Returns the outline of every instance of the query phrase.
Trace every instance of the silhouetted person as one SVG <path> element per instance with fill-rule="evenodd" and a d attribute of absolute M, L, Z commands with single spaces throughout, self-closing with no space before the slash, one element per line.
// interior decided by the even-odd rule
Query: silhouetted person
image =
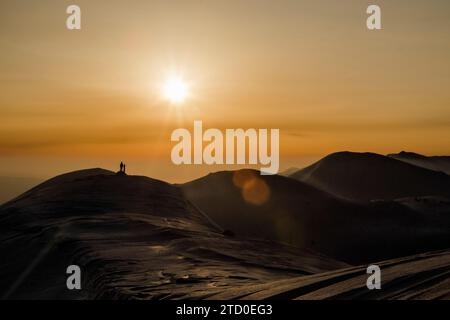
<path fill-rule="evenodd" d="M 124 174 L 126 170 L 126 166 L 124 163 L 123 165 L 123 172 Z"/>
<path fill-rule="evenodd" d="M 120 164 L 120 172 L 123 172 L 124 170 L 124 165 L 122 161 Z"/>

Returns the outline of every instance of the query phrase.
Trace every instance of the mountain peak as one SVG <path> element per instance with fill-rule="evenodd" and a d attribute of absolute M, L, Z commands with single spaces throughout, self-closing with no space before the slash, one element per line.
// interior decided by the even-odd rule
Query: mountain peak
<path fill-rule="evenodd" d="M 428 158 L 424 155 L 413 152 L 401 151 L 400 153 L 396 154 L 389 154 L 388 157 L 397 158 L 404 158 L 419 159 L 423 159 Z"/>
<path fill-rule="evenodd" d="M 442 173 L 433 171 L 396 158 L 373 153 L 338 152 L 329 155 L 314 164 L 291 175 L 290 177 L 307 183 L 336 196 L 351 200 L 366 201 L 377 199 L 391 200 L 403 197 L 434 195 L 450 195 L 450 177 Z"/>

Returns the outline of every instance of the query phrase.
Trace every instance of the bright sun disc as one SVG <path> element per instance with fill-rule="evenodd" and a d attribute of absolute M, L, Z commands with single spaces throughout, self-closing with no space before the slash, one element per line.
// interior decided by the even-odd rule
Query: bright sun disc
<path fill-rule="evenodd" d="M 173 103 L 182 103 L 186 98 L 188 94 L 188 87 L 186 83 L 179 77 L 172 77 L 168 79 L 164 85 L 163 90 L 164 97 Z"/>

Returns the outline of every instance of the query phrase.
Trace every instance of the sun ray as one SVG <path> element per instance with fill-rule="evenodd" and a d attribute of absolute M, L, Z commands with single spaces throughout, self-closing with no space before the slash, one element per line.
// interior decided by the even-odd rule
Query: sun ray
<path fill-rule="evenodd" d="M 163 94 L 164 98 L 174 104 L 180 104 L 184 102 L 188 96 L 189 92 L 189 88 L 187 83 L 180 76 L 176 75 L 171 75 L 173 76 L 168 77 L 163 87 Z"/>

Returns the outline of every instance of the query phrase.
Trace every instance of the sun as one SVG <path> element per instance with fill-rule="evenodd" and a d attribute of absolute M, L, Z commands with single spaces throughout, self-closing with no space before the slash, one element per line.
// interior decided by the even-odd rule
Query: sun
<path fill-rule="evenodd" d="M 179 76 L 169 76 L 163 86 L 163 95 L 166 99 L 172 103 L 177 104 L 183 103 L 186 99 L 189 93 L 188 84 Z"/>

